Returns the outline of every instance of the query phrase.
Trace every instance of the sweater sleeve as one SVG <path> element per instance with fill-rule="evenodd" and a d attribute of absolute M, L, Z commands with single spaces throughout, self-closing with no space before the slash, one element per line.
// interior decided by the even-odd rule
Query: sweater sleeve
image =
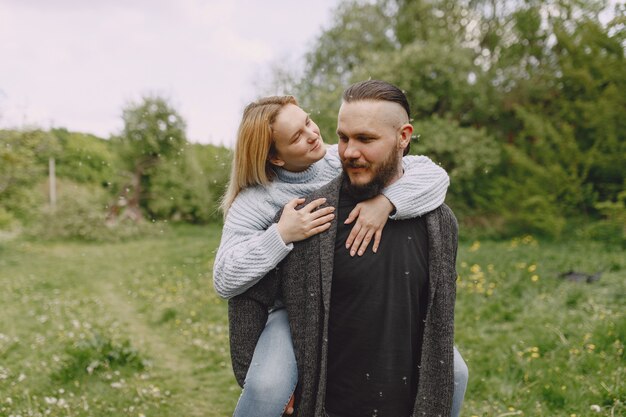
<path fill-rule="evenodd" d="M 250 198 L 244 195 L 240 195 L 229 211 L 223 229 L 221 241 L 215 259 L 213 270 L 213 278 L 214 288 L 220 297 L 229 298 L 242 293 L 255 284 L 277 265 L 293 249 L 293 244 L 285 244 L 278 232 L 276 224 L 272 222 L 275 214 L 273 207 L 264 207 L 257 198 Z"/>
<path fill-rule="evenodd" d="M 417 217 L 433 210 L 438 207 L 444 202 L 450 178 L 444 169 L 425 156 L 415 156 L 411 155 L 403 158 L 404 175 L 397 181 L 386 188 L 383 193 L 395 207 L 395 212 L 390 218 L 400 220 Z"/>

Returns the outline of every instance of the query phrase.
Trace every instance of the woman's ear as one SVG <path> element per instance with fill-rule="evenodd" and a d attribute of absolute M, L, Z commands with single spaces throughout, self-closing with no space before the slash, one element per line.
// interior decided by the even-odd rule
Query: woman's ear
<path fill-rule="evenodd" d="M 280 167 L 284 166 L 285 162 L 277 156 L 272 156 L 268 158 L 268 160 L 269 162 L 274 165 Z"/>

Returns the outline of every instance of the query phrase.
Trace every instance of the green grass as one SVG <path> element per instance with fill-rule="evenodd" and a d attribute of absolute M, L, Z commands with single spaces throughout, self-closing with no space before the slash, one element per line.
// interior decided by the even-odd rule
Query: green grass
<path fill-rule="evenodd" d="M 70 242 L 42 243 L 17 240 L 0 243 L 0 410 L 0 416 L 230 416 L 240 392 L 230 369 L 226 304 L 213 293 L 210 269 L 219 238 L 220 226 L 205 227 L 176 227 L 160 236 L 122 243 L 92 244 Z M 616 416 L 626 414 L 625 360 L 626 322 L 624 315 L 626 294 L 626 259 L 624 251 L 589 242 L 567 243 L 546 243 L 527 237 L 504 242 L 461 242 L 459 253 L 456 322 L 456 342 L 470 369 L 470 381 L 463 412 L 463 416 Z M 565 282 L 557 274 L 572 269 L 588 272 L 604 271 L 601 280 L 592 284 Z"/>

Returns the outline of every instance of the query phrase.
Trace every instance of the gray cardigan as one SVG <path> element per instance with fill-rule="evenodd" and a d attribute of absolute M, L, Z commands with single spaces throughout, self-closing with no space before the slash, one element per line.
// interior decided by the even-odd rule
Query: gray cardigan
<path fill-rule="evenodd" d="M 298 369 L 299 381 L 296 391 L 296 410 L 293 417 L 323 417 L 326 385 L 328 321 L 336 229 L 335 219 L 329 230 L 294 245 L 294 249 L 281 264 L 247 292 L 229 300 L 230 346 L 233 369 L 238 383 L 242 386 L 258 339 L 265 325 L 269 310 L 279 298 L 283 301 L 287 309 Z M 412 417 L 438 416 L 450 416 L 454 381 L 453 371 L 454 309 L 455 297 L 457 237 L 458 226 L 453 213 L 445 204 L 425 215 L 429 245 L 429 296 L 419 373 L 419 384 Z M 337 207 L 342 180 L 340 176 L 310 195 L 305 203 L 320 197 L 328 198 L 326 204 Z"/>

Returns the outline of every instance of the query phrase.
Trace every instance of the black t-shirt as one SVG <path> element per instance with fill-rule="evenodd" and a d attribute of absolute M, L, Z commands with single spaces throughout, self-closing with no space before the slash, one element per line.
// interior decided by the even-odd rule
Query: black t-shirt
<path fill-rule="evenodd" d="M 370 246 L 364 255 L 351 257 L 344 244 L 354 224 L 344 225 L 344 221 L 356 203 L 346 192 L 342 192 L 339 204 L 329 322 L 328 378 L 325 406 L 330 413 L 348 417 L 376 416 L 381 417 L 402 417 L 411 415 L 417 390 L 418 372 L 427 302 L 428 284 L 428 240 L 425 222 L 422 218 L 399 221 L 389 220 L 384 228 L 378 253 L 374 254 Z"/>

